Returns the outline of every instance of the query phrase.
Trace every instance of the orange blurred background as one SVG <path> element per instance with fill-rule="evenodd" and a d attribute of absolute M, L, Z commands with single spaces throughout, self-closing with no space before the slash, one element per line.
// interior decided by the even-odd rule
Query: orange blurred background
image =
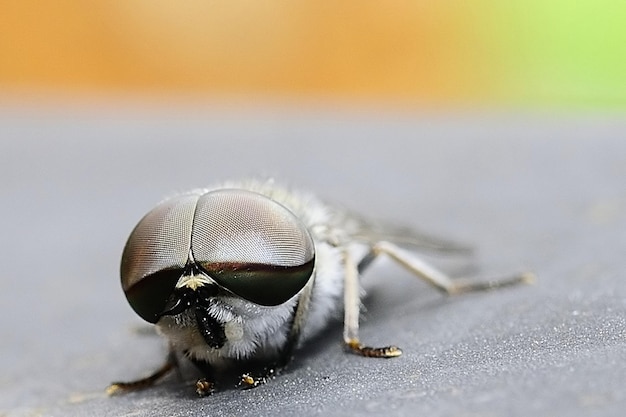
<path fill-rule="evenodd" d="M 623 46 L 626 42 L 623 16 L 626 2 L 585 0 L 572 5 L 564 1 L 497 2 L 488 0 L 406 1 L 265 1 L 234 0 L 224 1 L 95 1 L 61 0 L 53 2 L 0 0 L 0 93 L 13 95 L 66 94 L 97 94 L 103 92 L 197 95 L 203 97 L 254 95 L 339 98 L 353 100 L 428 103 L 534 103 L 626 105 L 626 63 Z"/>

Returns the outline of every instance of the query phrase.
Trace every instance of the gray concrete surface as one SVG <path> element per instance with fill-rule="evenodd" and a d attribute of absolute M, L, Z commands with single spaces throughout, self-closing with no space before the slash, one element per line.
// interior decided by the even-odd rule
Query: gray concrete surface
<path fill-rule="evenodd" d="M 288 415 L 491 416 L 622 416 L 626 399 L 626 118 L 618 115 L 568 114 L 404 114 L 323 110 L 221 110 L 210 107 L 138 110 L 130 106 L 45 108 L 5 107 L 0 109 L 1 234 L 0 317 L 0 416 L 183 416 Z M 124 241 L 137 220 L 160 199 L 176 191 L 254 174 L 270 175 L 376 218 L 387 218 L 478 246 L 476 259 L 451 262 L 435 257 L 432 262 L 451 272 L 471 270 L 473 275 L 491 277 L 523 270 L 534 270 L 540 279 L 536 285 L 450 298 L 443 297 L 399 268 L 383 261 L 365 277 L 370 289 L 362 324 L 362 339 L 373 344 L 395 343 L 405 349 L 402 358 L 375 361 L 343 353 L 340 343 L 341 327 L 337 324 L 301 352 L 285 373 L 267 385 L 246 392 L 227 388 L 206 399 L 195 398 L 190 387 L 193 374 L 173 377 L 151 390 L 112 398 L 103 395 L 108 382 L 141 376 L 161 363 L 166 345 L 129 309 L 119 285 L 118 264 Z"/>

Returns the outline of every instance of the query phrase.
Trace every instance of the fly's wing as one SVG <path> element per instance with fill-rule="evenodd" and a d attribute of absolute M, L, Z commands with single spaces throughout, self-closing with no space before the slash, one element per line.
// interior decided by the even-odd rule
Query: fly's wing
<path fill-rule="evenodd" d="M 386 241 L 401 246 L 418 250 L 454 255 L 471 255 L 473 252 L 473 247 L 467 245 L 419 231 L 409 227 L 396 225 L 389 223 L 367 219 L 353 213 L 348 214 L 352 224 L 352 230 L 351 237 L 356 240 L 372 244 L 382 241 Z"/>

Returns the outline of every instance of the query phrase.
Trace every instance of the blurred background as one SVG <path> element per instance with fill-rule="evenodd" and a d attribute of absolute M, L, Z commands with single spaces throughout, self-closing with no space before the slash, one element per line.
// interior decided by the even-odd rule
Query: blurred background
<path fill-rule="evenodd" d="M 101 95 L 129 94 L 152 100 L 166 98 L 255 101 L 269 99 L 331 100 L 352 103 L 404 105 L 424 107 L 482 105 L 493 106 L 622 107 L 626 106 L 626 2 L 619 0 L 531 0 L 515 1 L 477 0 L 470 2 L 459 0 L 432 1 L 410 0 L 325 2 L 305 0 L 296 2 L 235 0 L 223 1 L 191 0 L 174 2 L 161 0 L 109 1 L 60 0 L 53 2 L 0 0 L 0 94 L 5 100 L 74 97 L 96 99 Z"/>
<path fill-rule="evenodd" d="M 624 283 L 626 235 L 626 0 L 343 0 L 189 0 L 57 1 L 0 0 L 0 304 L 7 313 L 0 315 L 0 416 L 221 415 L 313 415 L 392 415 L 382 409 L 391 403 L 406 415 L 506 415 L 623 416 L 625 407 L 626 297 Z M 159 200 L 178 191 L 207 186 L 224 179 L 266 175 L 357 211 L 475 246 L 480 250 L 470 262 L 479 276 L 490 277 L 530 270 L 539 276 L 538 285 L 447 301 L 399 268 L 383 268 L 367 277 L 372 287 L 361 334 L 371 344 L 396 343 L 406 349 L 401 359 L 367 364 L 342 353 L 340 325 L 282 379 L 242 395 L 230 389 L 202 404 L 176 379 L 158 391 L 110 400 L 103 390 L 113 380 L 137 378 L 159 365 L 167 347 L 158 339 L 135 331 L 144 324 L 127 304 L 119 283 L 119 261 L 124 244 L 135 223 Z"/>

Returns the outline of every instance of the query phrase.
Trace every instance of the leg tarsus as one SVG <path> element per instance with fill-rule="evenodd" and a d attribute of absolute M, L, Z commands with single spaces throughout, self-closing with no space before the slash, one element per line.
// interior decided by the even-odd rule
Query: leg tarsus
<path fill-rule="evenodd" d="M 191 358 L 189 359 L 196 367 L 204 376 L 204 377 L 197 380 L 195 384 L 195 390 L 196 394 L 200 397 L 204 397 L 212 394 L 215 390 L 215 372 L 212 366 L 207 362 Z"/>
<path fill-rule="evenodd" d="M 371 347 L 362 345 L 358 340 L 352 340 L 345 343 L 346 348 L 350 350 L 353 353 L 363 356 L 367 357 L 380 358 L 391 358 L 399 356 L 402 354 L 402 350 L 398 346 L 376 347 Z"/>
<path fill-rule="evenodd" d="M 268 382 L 269 380 L 274 379 L 279 372 L 276 366 L 272 365 L 264 368 L 261 372 L 255 373 L 246 373 L 242 374 L 239 381 L 237 385 L 238 388 L 247 389 L 254 388 L 264 384 Z"/>
<path fill-rule="evenodd" d="M 486 291 L 522 284 L 531 284 L 535 282 L 536 276 L 532 273 L 527 272 L 507 277 L 484 281 L 474 281 L 466 279 L 456 279 L 453 286 L 447 294 L 454 295 L 471 292 Z"/>
<path fill-rule="evenodd" d="M 205 378 L 202 378 L 197 380 L 195 385 L 196 389 L 196 394 L 200 397 L 204 397 L 210 395 L 214 392 L 215 384 L 214 382 L 210 381 Z"/>

